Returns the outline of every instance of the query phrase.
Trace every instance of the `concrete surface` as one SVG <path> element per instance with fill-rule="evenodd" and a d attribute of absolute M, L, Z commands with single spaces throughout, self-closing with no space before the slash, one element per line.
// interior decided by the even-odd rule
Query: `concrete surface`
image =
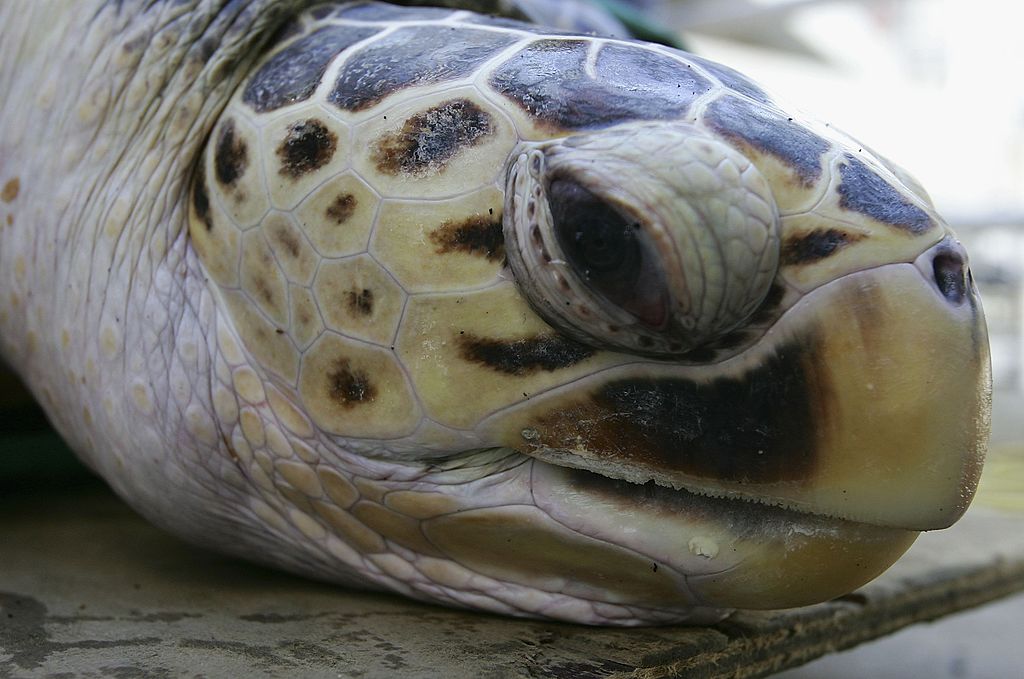
<path fill-rule="evenodd" d="M 795 611 L 739 614 L 712 628 L 600 629 L 502 618 L 421 605 L 393 596 L 353 592 L 273 572 L 188 546 L 145 523 L 100 484 L 78 478 L 0 494 L 0 677 L 247 677 L 444 677 L 448 678 L 553 677 L 588 679 L 611 676 L 757 677 L 890 632 L 912 623 L 968 608 L 1024 587 L 1024 536 L 1018 516 L 979 506 L 951 530 L 925 535 L 892 570 L 856 594 L 831 603 Z"/>

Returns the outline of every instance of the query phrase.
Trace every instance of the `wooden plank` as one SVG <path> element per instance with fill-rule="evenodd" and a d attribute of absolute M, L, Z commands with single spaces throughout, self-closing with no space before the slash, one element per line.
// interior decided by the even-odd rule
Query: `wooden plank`
<path fill-rule="evenodd" d="M 0 504 L 0 676 L 41 677 L 68 670 L 77 675 L 118 673 L 264 677 L 301 674 L 310 677 L 527 677 L 755 678 L 888 633 L 904 626 L 962 610 L 1024 588 L 1024 531 L 1019 530 L 1023 511 L 1010 479 L 1024 469 L 1015 449 L 993 460 L 979 501 L 955 528 L 923 536 L 903 560 L 877 581 L 841 600 L 795 611 L 738 614 L 710 628 L 602 629 L 495 617 L 427 606 L 386 595 L 352 592 L 272 572 L 184 545 L 145 523 L 97 483 L 73 488 L 41 481 L 32 492 L 5 487 Z"/>

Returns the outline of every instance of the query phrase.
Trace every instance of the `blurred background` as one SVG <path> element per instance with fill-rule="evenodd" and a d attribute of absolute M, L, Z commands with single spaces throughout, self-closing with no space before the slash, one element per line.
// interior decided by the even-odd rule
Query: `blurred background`
<path fill-rule="evenodd" d="M 977 504 L 1018 509 L 1024 506 L 1024 102 L 1024 5 L 1000 0 L 639 0 L 662 25 L 681 32 L 687 49 L 729 65 L 754 78 L 781 101 L 849 132 L 916 175 L 967 247 L 988 318 L 995 385 L 992 446 Z M 776 676 L 782 679 L 995 678 L 1024 677 L 1024 596 L 1018 596 L 928 625 L 919 625 L 886 638 Z"/>

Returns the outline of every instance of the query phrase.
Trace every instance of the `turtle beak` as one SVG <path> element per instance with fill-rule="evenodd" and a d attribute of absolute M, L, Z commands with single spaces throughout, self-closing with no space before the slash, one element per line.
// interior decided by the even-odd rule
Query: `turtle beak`
<path fill-rule="evenodd" d="M 972 498 L 979 478 L 989 431 L 991 376 L 985 320 L 962 247 L 947 237 L 911 262 L 889 264 L 849 274 L 809 292 L 779 320 L 756 347 L 716 365 L 690 366 L 653 362 L 615 366 L 507 411 L 487 424 L 503 444 L 558 465 L 570 466 L 637 483 L 650 482 L 711 497 L 738 498 L 809 514 L 883 527 L 919 531 L 948 527 L 962 515 Z"/>

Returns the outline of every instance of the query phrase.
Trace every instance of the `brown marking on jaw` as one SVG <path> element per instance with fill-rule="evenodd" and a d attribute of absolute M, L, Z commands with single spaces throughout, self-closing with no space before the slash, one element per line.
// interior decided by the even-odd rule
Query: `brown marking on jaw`
<path fill-rule="evenodd" d="M 337 136 L 322 122 L 316 119 L 308 119 L 291 124 L 284 139 L 278 147 L 276 152 L 282 164 L 279 173 L 292 179 L 296 179 L 310 172 L 320 169 L 331 160 L 337 147 Z"/>
<path fill-rule="evenodd" d="M 333 369 L 328 373 L 328 395 L 331 400 L 343 408 L 350 409 L 362 403 L 374 400 L 376 396 L 376 390 L 365 373 L 353 367 L 348 358 L 338 358 L 335 362 Z"/>
<path fill-rule="evenodd" d="M 833 228 L 793 235 L 786 238 L 782 245 L 781 256 L 781 264 L 791 266 L 810 264 L 827 258 L 849 245 L 864 239 L 864 234 L 846 232 Z"/>
<path fill-rule="evenodd" d="M 11 203 L 18 197 L 20 190 L 20 178 L 16 177 L 7 181 L 0 192 L 0 198 L 5 203 Z"/>
<path fill-rule="evenodd" d="M 349 309 L 356 315 L 368 316 L 373 313 L 374 303 L 374 295 L 372 290 L 364 288 L 360 290 L 352 290 L 347 293 L 348 303 Z"/>
<path fill-rule="evenodd" d="M 476 145 L 494 133 L 494 123 L 491 115 L 469 99 L 461 98 L 448 101 L 409 117 L 399 131 L 382 134 L 372 146 L 377 170 L 386 175 L 421 175 L 431 171 L 443 170 L 449 161 L 462 150 Z"/>
<path fill-rule="evenodd" d="M 223 123 L 218 134 L 214 156 L 214 163 L 215 171 L 218 182 L 227 187 L 234 186 L 245 171 L 248 163 L 248 150 L 244 140 L 237 135 L 233 119 L 228 118 Z"/>
<path fill-rule="evenodd" d="M 475 215 L 460 221 L 448 220 L 429 234 L 429 238 L 436 246 L 436 254 L 445 254 L 457 251 L 482 256 L 491 261 L 501 261 L 505 256 L 505 249 L 502 223 L 499 215 L 496 219 L 493 215 Z"/>
<path fill-rule="evenodd" d="M 821 340 L 813 333 L 780 346 L 756 367 L 741 375 L 700 381 L 677 377 L 626 378 L 607 382 L 578 401 L 541 415 L 535 428 L 539 435 L 529 443 L 565 451 L 582 450 L 598 462 L 636 470 L 639 477 L 647 472 L 752 484 L 795 482 L 811 478 L 815 473 L 819 432 L 828 430 L 834 397 L 824 369 L 816 361 Z"/>
<path fill-rule="evenodd" d="M 206 184 L 206 178 L 205 165 L 201 163 L 198 167 L 193 190 L 193 206 L 197 216 L 206 227 L 207 231 L 211 231 L 213 227 L 208 190 Z"/>
<path fill-rule="evenodd" d="M 549 372 L 572 366 L 594 355 L 597 350 L 556 334 L 543 335 L 515 340 L 502 340 L 482 337 L 470 334 L 460 334 L 457 338 L 461 356 L 464 360 L 471 361 L 505 374 L 517 376 L 525 376 L 542 370 Z"/>
<path fill-rule="evenodd" d="M 325 213 L 327 218 L 332 220 L 339 225 L 347 221 L 354 213 L 358 204 L 356 197 L 351 192 L 338 195 L 328 207 Z"/>

